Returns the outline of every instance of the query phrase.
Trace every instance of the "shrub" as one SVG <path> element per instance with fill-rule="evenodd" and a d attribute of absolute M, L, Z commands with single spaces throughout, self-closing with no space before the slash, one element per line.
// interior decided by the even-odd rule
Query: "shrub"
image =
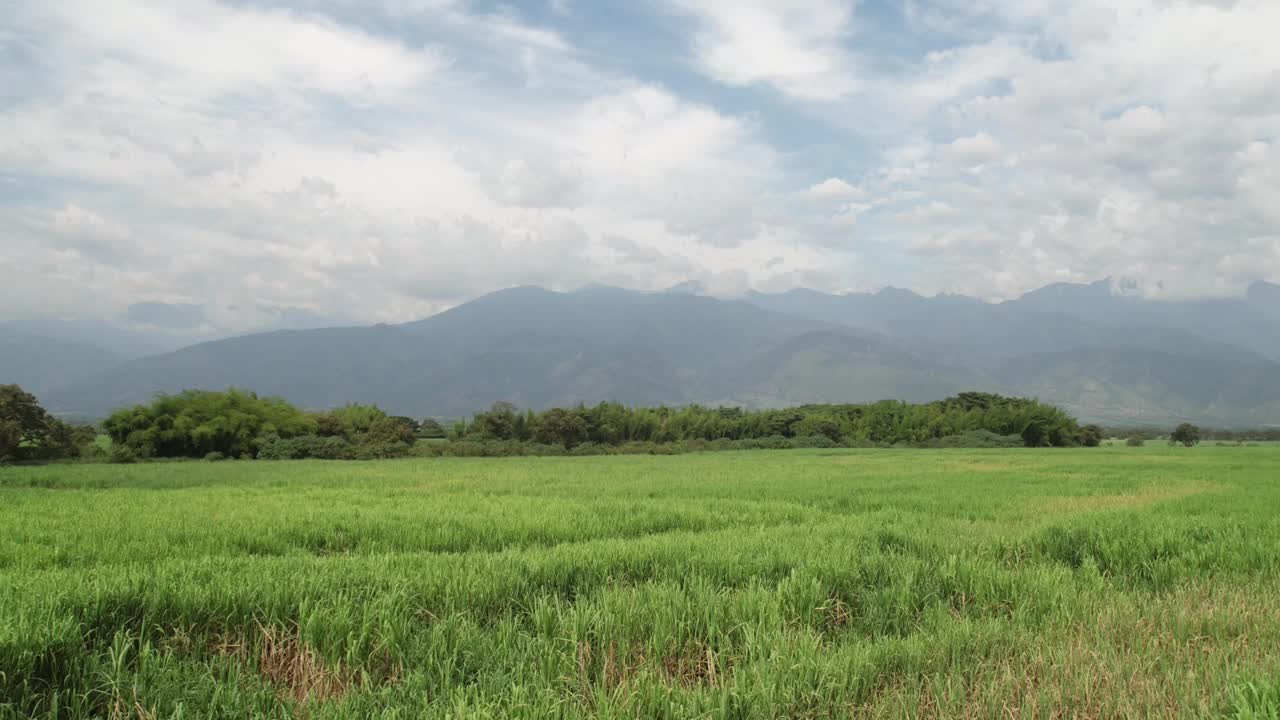
<path fill-rule="evenodd" d="M 591 442 L 587 442 L 576 446 L 567 453 L 572 456 L 590 456 L 610 454 L 610 447 Z"/>
<path fill-rule="evenodd" d="M 919 447 L 938 448 L 964 448 L 973 449 L 1016 448 L 1025 446 L 1025 439 L 1020 435 L 1000 435 L 987 430 L 974 430 L 965 433 L 938 438 L 918 445 Z"/>
<path fill-rule="evenodd" d="M 739 441 L 738 449 L 792 449 L 794 446 L 791 439 L 780 435 L 775 435 L 762 438 L 751 438 Z"/>
<path fill-rule="evenodd" d="M 226 455 L 217 451 L 213 451 L 208 453 L 204 457 L 204 461 L 213 462 L 223 461 L 227 459 Z"/>
<path fill-rule="evenodd" d="M 671 455 L 680 454 L 688 451 L 684 447 L 673 443 L 661 444 L 652 442 L 634 441 L 623 444 L 617 448 L 618 454 L 636 455 L 640 454 L 661 455 Z"/>
<path fill-rule="evenodd" d="M 1135 434 L 1127 438 L 1126 443 L 1127 447 L 1141 447 L 1145 445 L 1145 439 L 1140 435 Z"/>
<path fill-rule="evenodd" d="M 411 447 L 408 443 L 394 441 L 386 442 L 364 443 L 350 447 L 349 458 L 362 460 L 399 458 L 408 457 L 411 452 Z"/>
<path fill-rule="evenodd" d="M 813 435 L 793 438 L 791 443 L 793 448 L 834 448 L 839 446 L 838 442 L 827 435 Z"/>
<path fill-rule="evenodd" d="M 257 457 L 264 460 L 279 460 L 312 458 L 319 459 L 342 460 L 355 458 L 354 446 L 341 437 L 322 437 L 314 435 L 305 435 L 292 438 L 269 437 L 260 444 Z"/>
<path fill-rule="evenodd" d="M 437 420 L 430 418 L 426 418 L 420 423 L 417 434 L 417 437 L 425 439 L 441 439 L 446 437 L 446 431 Z"/>
<path fill-rule="evenodd" d="M 1081 427 L 1077 435 L 1077 439 L 1080 445 L 1087 447 L 1097 447 L 1101 444 L 1103 437 L 1103 431 L 1101 427 L 1095 424 L 1090 424 Z"/>
<path fill-rule="evenodd" d="M 358 442 L 361 445 L 380 447 L 392 444 L 400 444 L 407 445 L 415 442 L 415 431 L 411 426 L 396 418 L 385 417 L 373 420 L 366 431 L 359 435 Z"/>
<path fill-rule="evenodd" d="M 123 444 L 113 445 L 109 453 L 109 462 L 117 464 L 131 464 L 138 462 L 138 454 L 131 446 Z"/>

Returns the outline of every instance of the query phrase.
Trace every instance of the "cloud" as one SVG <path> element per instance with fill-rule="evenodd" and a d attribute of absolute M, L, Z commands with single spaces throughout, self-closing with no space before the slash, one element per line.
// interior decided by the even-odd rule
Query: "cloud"
<path fill-rule="evenodd" d="M 120 16 L 96 25 L 86 6 L 28 7 L 17 22 L 50 38 L 40 62 L 51 82 L 0 117 L 0 164 L 42 194 L 76 199 L 52 210 L 33 203 L 0 210 L 0 221 L 18 228 L 0 271 L 8 273 L 10 256 L 48 274 L 46 290 L 57 291 L 68 306 L 129 319 L 128 308 L 149 298 L 193 297 L 209 308 L 209 332 L 267 326 L 262 307 L 285 307 L 336 319 L 408 320 L 500 286 L 531 283 L 567 288 L 604 277 L 647 288 L 717 271 L 726 257 L 710 253 L 695 262 L 685 250 L 690 243 L 733 248 L 754 239 L 764 222 L 752 215 L 754 201 L 784 183 L 777 156 L 751 121 L 681 97 L 661 85 L 578 69 L 578 53 L 553 31 L 523 23 L 514 13 L 472 13 L 462 2 L 428 5 L 415 12 L 388 4 L 377 11 L 402 14 L 407 24 L 451 31 L 453 45 L 408 42 L 347 23 L 342 4 L 285 9 L 194 1 L 175 5 L 126 0 Z M 489 70 L 495 51 L 517 59 L 534 47 L 562 87 L 527 88 Z M 635 273 L 615 269 L 617 237 L 646 238 L 627 252 Z M 135 25 L 165 36 L 152 46 L 133 48 L 126 30 Z M 479 65 L 466 62 L 477 46 L 492 50 Z M 750 264 L 740 252 L 727 262 Z"/>
<path fill-rule="evenodd" d="M 880 98 L 896 117 L 920 117 L 917 135 L 950 136 L 949 143 L 908 138 L 893 145 L 863 188 L 874 198 L 899 197 L 859 219 L 861 226 L 890 240 L 921 268 L 919 287 L 1002 297 L 1054 280 L 1087 280 L 1112 275 L 1145 278 L 1144 291 L 1175 295 L 1237 293 L 1252 279 L 1277 273 L 1276 253 L 1257 239 L 1273 237 L 1280 186 L 1274 173 L 1259 170 L 1274 157 L 1274 141 L 1280 131 L 1280 98 L 1261 99 L 1256 89 L 1276 81 L 1280 54 L 1256 29 L 1280 21 L 1280 5 L 1258 2 L 1221 4 L 1144 2 L 1020 3 L 991 1 L 972 6 L 933 7 L 955 32 L 976 34 L 973 43 L 932 55 L 904 78 L 901 89 Z M 1173 50 L 1194 43 L 1194 55 Z M 912 114 L 929 107 L 929 116 Z"/>
<path fill-rule="evenodd" d="M 778 3 L 765 0 L 731 3 L 708 0 L 671 0 L 676 12 L 693 17 L 699 26 L 692 40 L 695 63 L 700 71 L 718 81 L 731 86 L 767 85 L 780 92 L 800 99 L 822 101 L 845 97 L 859 87 L 855 61 L 845 44 L 852 32 L 853 4 L 836 0 L 802 0 L 798 2 Z"/>
<path fill-rule="evenodd" d="M 619 235 L 605 235 L 602 240 L 604 245 L 617 253 L 621 262 L 631 264 L 645 264 L 654 263 L 665 257 L 654 248 L 643 246 L 630 238 Z"/>
<path fill-rule="evenodd" d="M 811 186 L 804 192 L 808 197 L 820 200 L 851 200 L 865 197 L 867 193 L 840 178 L 832 177 Z"/>
<path fill-rule="evenodd" d="M 913 0 L 899 22 L 867 4 L 829 0 L 735 4 L 682 0 L 636 9 L 634 26 L 606 25 L 587 4 L 498 8 L 468 0 L 189 0 L 179 3 L 121 0 L 109 14 L 85 0 L 19 4 L 0 24 L 0 280 L 13 291 L 4 313 L 127 318 L 130 305 L 154 302 L 201 304 L 207 316 L 192 334 L 229 332 L 293 321 L 410 320 L 502 286 L 534 283 L 567 289 L 594 281 L 658 290 L 691 279 L 726 292 L 804 284 L 832 291 L 892 285 L 1006 298 L 1049 281 L 1131 276 L 1169 295 L 1238 292 L 1253 278 L 1280 279 L 1280 102 L 1275 93 L 1280 59 L 1268 29 L 1280 25 L 1280 5 L 1268 2 Z"/>
<path fill-rule="evenodd" d="M 169 303 L 152 301 L 132 304 L 127 308 L 125 319 L 129 322 L 177 330 L 187 330 L 198 327 L 205 321 L 205 309 L 203 305 L 187 303 Z"/>
<path fill-rule="evenodd" d="M 949 156 L 961 164 L 967 166 L 981 165 L 999 159 L 1003 149 L 1001 143 L 990 135 L 984 132 L 970 136 L 959 138 L 950 143 L 947 149 Z"/>

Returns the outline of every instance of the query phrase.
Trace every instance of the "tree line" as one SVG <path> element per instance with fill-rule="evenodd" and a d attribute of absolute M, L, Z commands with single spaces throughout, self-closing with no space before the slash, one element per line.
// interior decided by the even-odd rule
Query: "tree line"
<path fill-rule="evenodd" d="M 497 403 L 489 410 L 452 426 L 450 439 L 489 441 L 515 441 L 572 447 L 585 443 L 616 445 L 634 442 L 666 443 L 670 442 L 823 437 L 838 445 L 919 445 L 968 435 L 1014 438 L 1017 444 L 1033 447 L 1097 446 L 1102 438 L 1101 427 L 1081 424 L 1058 408 L 1032 399 L 1005 397 L 997 394 L 969 392 L 940 401 L 918 404 L 889 400 L 867 404 L 807 405 L 786 409 L 748 410 L 738 407 L 632 407 L 608 401 L 597 405 L 522 412 L 508 403 Z"/>
<path fill-rule="evenodd" d="M 307 412 L 283 400 L 237 389 L 220 392 L 189 390 L 116 411 L 97 427 L 69 425 L 47 414 L 32 395 L 11 384 L 0 388 L 0 460 L 47 460 L 76 457 L 127 462 L 148 458 L 371 459 L 418 454 L 588 454 L 616 449 L 658 452 L 702 449 L 902 446 L 925 447 L 1061 447 L 1098 445 L 1103 437 L 1101 427 L 1080 424 L 1060 409 L 1032 399 L 971 392 L 927 404 L 886 401 L 864 404 L 810 405 L 784 409 L 749 410 L 738 407 L 632 407 L 612 402 L 535 412 L 500 402 L 446 430 L 436 421 L 393 416 L 374 405 L 351 404 L 324 412 Z M 420 439 L 447 439 L 448 443 L 419 444 Z M 99 442 L 98 431 L 110 438 L 110 443 Z"/>

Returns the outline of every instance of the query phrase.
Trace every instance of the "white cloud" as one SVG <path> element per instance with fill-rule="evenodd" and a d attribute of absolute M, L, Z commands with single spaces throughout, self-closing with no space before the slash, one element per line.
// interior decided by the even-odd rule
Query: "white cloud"
<path fill-rule="evenodd" d="M 111 315 L 140 300 L 184 298 L 209 305 L 210 332 L 262 325 L 262 307 L 289 307 L 339 319 L 408 320 L 497 287 L 530 283 L 569 288 L 595 279 L 651 288 L 747 266 L 758 280 L 767 277 L 759 258 L 776 256 L 797 239 L 785 232 L 786 216 L 761 216 L 760 201 L 785 187 L 778 154 L 759 138 L 753 122 L 680 97 L 659 85 L 582 70 L 575 50 L 550 30 L 523 25 L 514 14 L 470 14 L 462 4 L 437 4 L 404 16 L 407 23 L 439 24 L 454 33 L 458 47 L 414 44 L 343 25 L 332 7 L 292 11 L 229 6 L 200 0 L 175 5 L 127 0 L 120 16 L 95 25 L 97 13 L 86 7 L 28 8 L 15 22 L 51 38 L 40 61 L 51 72 L 44 90 L 0 116 L 0 175 L 11 171 L 64 202 L 51 212 L 34 205 L 0 210 L 0 222 L 13 230 L 0 269 L 6 278 L 21 261 L 45 274 L 45 289 L 73 308 Z M 483 64 L 537 48 L 551 84 L 527 93 L 468 60 L 474 47 L 485 47 Z M 126 30 L 134 25 L 165 36 L 153 46 L 132 48 Z M 634 246 L 619 250 L 618 237 L 631 238 Z M 615 266 L 621 251 L 630 265 Z"/>
<path fill-rule="evenodd" d="M 959 138 L 949 144 L 947 151 L 949 156 L 963 165 L 969 166 L 985 164 L 1001 158 L 1003 149 L 1001 143 L 990 135 L 983 131 L 975 135 Z"/>
<path fill-rule="evenodd" d="M 564 288 L 595 281 L 659 289 L 692 278 L 728 292 L 803 284 L 832 290 L 893 284 L 1006 298 L 1048 281 L 1128 276 L 1183 294 L 1238 289 L 1254 277 L 1280 278 L 1280 100 L 1275 93 L 1280 57 L 1268 30 L 1280 25 L 1280 5 L 1268 2 L 920 0 L 912 4 L 913 50 L 891 54 L 894 38 L 853 2 L 723 3 L 671 0 L 664 15 L 693 57 L 604 57 L 575 45 L 574 16 L 536 24 L 512 8 L 489 12 L 466 0 L 255 0 L 251 2 L 120 0 L 109 14 L 86 0 L 21 4 L 0 23 L 0 80 L 8 91 L 0 108 L 0 281 L 17 290 L 6 311 L 120 312 L 136 301 L 182 299 L 207 305 L 213 330 L 260 326 L 267 308 L 296 308 L 327 317 L 405 321 L 500 286 L 533 283 Z"/>
<path fill-rule="evenodd" d="M 847 96 L 859 87 L 856 64 L 844 44 L 852 33 L 853 5 L 839 0 L 803 0 L 781 3 L 764 0 L 730 3 L 713 0 L 671 0 L 674 8 L 698 21 L 698 29 L 692 40 L 697 67 L 713 79 L 731 86 L 768 85 L 785 94 L 807 100 L 831 100 Z"/>
<path fill-rule="evenodd" d="M 921 289 L 966 291 L 990 297 L 1009 296 L 1057 279 L 1087 280 L 1110 275 L 1144 278 L 1143 287 L 1174 295 L 1239 291 L 1252 279 L 1276 274 L 1276 254 L 1257 239 L 1273 237 L 1280 184 L 1274 170 L 1273 139 L 1280 134 L 1280 95 L 1261 96 L 1259 87 L 1275 87 L 1280 51 L 1258 29 L 1280 23 L 1280 4 L 1247 1 L 1228 4 L 1165 3 L 1153 0 L 1017 3 L 992 0 L 981 4 L 955 4 L 946 21 L 968 33 L 1005 33 L 927 57 L 898 91 L 876 96 L 895 118 L 917 117 L 916 136 L 891 146 L 880 169 L 864 187 L 874 199 L 901 193 L 902 200 L 882 203 L 859 223 L 895 243 L 919 264 Z M 950 142 L 920 141 L 931 134 L 959 138 Z"/>
<path fill-rule="evenodd" d="M 809 197 L 821 200 L 851 200 L 865 197 L 866 193 L 841 178 L 832 177 L 808 187 L 805 194 Z"/>
<path fill-rule="evenodd" d="M 112 86 L 111 90 L 184 96 L 213 101 L 226 94 L 269 90 L 322 91 L 354 101 L 375 100 L 379 94 L 409 89 L 446 63 L 441 56 L 429 50 L 413 50 L 318 17 L 287 12 L 233 9 L 208 0 L 167 3 L 119 0 L 105 13 L 97 3 L 69 0 L 44 7 L 77 44 L 88 43 L 100 61 L 93 69 L 106 84 L 121 78 L 118 72 L 145 66 L 151 85 L 143 88 Z"/>

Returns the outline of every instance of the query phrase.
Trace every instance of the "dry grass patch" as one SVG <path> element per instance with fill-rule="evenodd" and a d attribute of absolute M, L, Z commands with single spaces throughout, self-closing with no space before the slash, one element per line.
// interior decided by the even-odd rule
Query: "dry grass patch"
<path fill-rule="evenodd" d="M 299 708 L 311 703 L 335 700 L 361 687 L 363 683 L 362 677 L 344 664 L 331 665 L 326 663 L 319 653 L 305 643 L 296 629 L 288 629 L 259 625 L 256 638 L 250 640 L 223 637 L 215 640 L 213 650 L 218 655 L 237 658 L 251 667 L 267 682 L 276 688 L 279 698 L 290 700 Z"/>
<path fill-rule="evenodd" d="M 615 642 L 597 650 L 591 643 L 583 642 L 578 645 L 577 655 L 578 677 L 584 697 L 589 697 L 591 688 L 596 687 L 611 693 L 628 685 L 640 675 L 648 673 L 654 674 L 667 684 L 688 688 L 703 688 L 718 687 L 727 681 L 733 665 L 733 659 L 717 653 L 711 648 L 704 645 L 696 645 L 658 657 L 647 656 L 639 646 L 623 651 Z"/>
<path fill-rule="evenodd" d="M 987 718 L 1031 719 L 1078 718 L 1188 718 L 1221 717 L 1241 683 L 1256 674 L 1280 674 L 1280 622 L 1280 587 L 1218 590 L 1210 585 L 1189 587 L 1159 596 L 1136 596 L 1121 604 L 1100 605 L 1095 622 L 1068 627 L 1047 628 L 1031 648 L 963 674 L 940 673 L 914 678 L 900 677 L 877 689 L 870 701 L 851 709 L 855 718 L 883 717 L 968 719 Z"/>
<path fill-rule="evenodd" d="M 1028 508 L 1038 513 L 1070 513 L 1093 512 L 1116 510 L 1134 510 L 1147 508 L 1157 503 L 1185 498 L 1193 495 L 1222 491 L 1218 485 L 1201 482 L 1170 487 L 1148 486 L 1130 493 L 1114 494 L 1060 496 L 1033 500 L 1027 503 Z"/>

